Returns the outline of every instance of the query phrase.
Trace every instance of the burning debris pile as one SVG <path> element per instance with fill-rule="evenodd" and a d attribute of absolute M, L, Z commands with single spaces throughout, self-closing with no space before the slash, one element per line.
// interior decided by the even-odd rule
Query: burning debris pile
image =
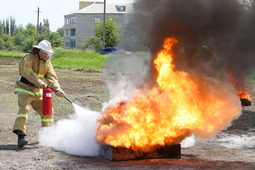
<path fill-rule="evenodd" d="M 239 97 L 241 101 L 241 105 L 244 106 L 251 106 L 251 100 L 252 102 L 251 93 L 248 89 L 248 85 L 246 85 L 246 83 L 245 76 L 240 76 L 242 77 L 238 79 L 240 80 L 237 80 L 232 77 L 232 73 L 230 71 L 229 74 L 229 81 L 233 83 L 232 84 L 235 88 L 237 92 L 237 96 Z"/>
<path fill-rule="evenodd" d="M 144 84 L 151 84 L 143 86 L 130 100 L 120 102 L 115 105 L 109 107 L 101 113 L 102 117 L 99 121 L 100 125 L 97 129 L 97 139 L 99 143 L 117 147 L 130 148 L 135 151 L 142 151 L 146 152 L 155 150 L 161 147 L 178 144 L 185 138 L 193 133 L 200 138 L 206 138 L 215 136 L 218 132 L 230 126 L 232 121 L 240 116 L 241 112 L 240 96 L 238 96 L 239 89 L 235 88 L 230 80 L 230 77 L 239 82 L 241 75 L 247 75 L 251 69 L 252 64 L 251 59 L 255 54 L 255 50 L 253 46 L 255 43 L 255 37 L 252 29 L 255 24 L 253 19 L 254 13 L 254 5 L 246 8 L 237 0 L 193 0 L 189 1 L 183 0 L 164 0 L 154 1 L 140 0 L 136 2 L 137 22 L 142 30 L 146 30 L 145 33 L 150 45 L 152 56 L 152 67 Z M 232 70 L 232 74 L 229 74 L 229 70 Z"/>
<path fill-rule="evenodd" d="M 238 97 L 240 97 L 242 107 L 243 106 L 251 106 L 251 102 L 252 100 L 251 96 L 251 92 L 248 91 L 244 89 L 241 89 L 237 94 Z"/>

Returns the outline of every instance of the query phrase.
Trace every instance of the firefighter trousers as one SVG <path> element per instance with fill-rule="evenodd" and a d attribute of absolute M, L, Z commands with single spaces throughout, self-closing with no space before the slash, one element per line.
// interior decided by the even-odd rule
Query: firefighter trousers
<path fill-rule="evenodd" d="M 17 94 L 18 96 L 18 100 L 19 110 L 14 125 L 13 130 L 14 134 L 15 132 L 20 130 L 21 131 L 26 135 L 27 133 L 27 121 L 30 108 L 30 106 L 40 115 L 41 119 L 41 126 L 43 127 L 52 126 L 53 124 L 54 113 L 52 108 L 52 114 L 50 115 L 43 115 L 43 107 L 42 96 L 33 96 L 26 94 Z"/>

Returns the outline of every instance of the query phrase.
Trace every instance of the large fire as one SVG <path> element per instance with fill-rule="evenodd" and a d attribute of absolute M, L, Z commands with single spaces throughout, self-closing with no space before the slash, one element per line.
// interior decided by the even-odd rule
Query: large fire
<path fill-rule="evenodd" d="M 236 118 L 240 115 L 241 111 L 240 99 L 236 96 L 236 92 L 232 85 L 227 81 L 220 82 L 203 76 L 202 74 L 192 75 L 182 71 L 177 71 L 173 62 L 174 55 L 171 48 L 179 41 L 173 38 L 166 38 L 162 49 L 157 55 L 154 61 L 154 65 L 158 73 L 157 81 L 158 87 L 146 91 L 146 93 L 142 91 L 135 95 L 131 100 L 121 102 L 113 106 L 109 107 L 102 113 L 102 117 L 99 121 L 100 125 L 97 130 L 98 135 L 97 140 L 102 143 L 116 147 L 118 146 L 130 148 L 135 150 L 140 149 L 144 150 L 155 147 L 177 143 L 179 143 L 186 137 L 193 133 L 199 137 L 204 138 L 211 137 L 227 127 L 231 124 L 232 120 Z"/>

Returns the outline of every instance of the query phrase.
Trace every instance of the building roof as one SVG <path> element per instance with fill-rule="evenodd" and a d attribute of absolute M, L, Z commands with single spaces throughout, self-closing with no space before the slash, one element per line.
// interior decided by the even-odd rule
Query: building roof
<path fill-rule="evenodd" d="M 106 13 L 109 14 L 119 14 L 132 13 L 133 11 L 133 4 L 120 5 L 110 4 L 106 4 Z M 102 3 L 95 3 L 93 4 L 92 4 L 79 10 L 72 13 L 66 15 L 79 14 L 103 14 L 104 10 L 104 4 Z M 126 9 L 123 11 L 121 7 L 123 7 Z"/>

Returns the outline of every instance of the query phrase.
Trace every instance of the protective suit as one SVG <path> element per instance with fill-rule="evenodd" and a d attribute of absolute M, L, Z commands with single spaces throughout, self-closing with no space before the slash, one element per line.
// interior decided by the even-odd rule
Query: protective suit
<path fill-rule="evenodd" d="M 43 79 L 45 79 L 47 84 L 57 90 L 56 95 L 60 97 L 64 97 L 65 95 L 63 91 L 60 87 L 57 76 L 49 59 L 43 61 L 40 56 L 40 51 L 43 50 L 36 47 L 31 50 L 31 52 L 24 57 L 19 64 L 19 76 L 18 80 L 15 85 L 15 93 L 18 94 L 18 100 L 19 110 L 14 124 L 13 131 L 15 134 L 25 136 L 27 133 L 27 127 L 26 129 L 27 120 L 30 108 L 30 105 L 41 117 L 42 127 L 51 126 L 53 122 L 54 115 L 53 110 L 51 115 L 43 115 L 42 108 L 42 90 L 47 87 Z"/>

